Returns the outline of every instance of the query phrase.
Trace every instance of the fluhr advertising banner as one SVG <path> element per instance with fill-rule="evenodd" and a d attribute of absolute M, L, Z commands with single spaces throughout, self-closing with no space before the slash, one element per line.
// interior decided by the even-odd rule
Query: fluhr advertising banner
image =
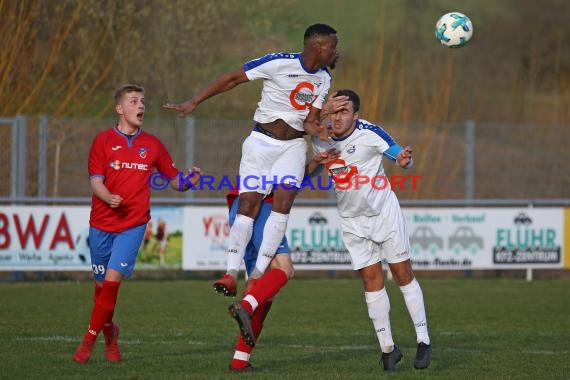
<path fill-rule="evenodd" d="M 564 209 L 546 208 L 518 209 L 514 208 L 489 209 L 469 208 L 447 209 L 408 209 L 404 210 L 410 238 L 413 265 L 415 269 L 475 269 L 526 268 L 563 268 Z"/>
<path fill-rule="evenodd" d="M 472 269 L 561 268 L 564 264 L 563 242 L 564 238 L 564 210 L 556 208 L 534 208 L 530 209 L 506 208 L 405 208 L 404 212 L 411 245 L 411 257 L 415 269 Z M 336 208 L 321 208 L 293 207 L 289 221 L 287 236 L 296 269 L 351 269 L 350 258 L 343 244 Z M 189 207 L 185 209 L 183 269 L 226 270 L 225 252 L 230 229 L 227 219 L 227 209 L 223 207 Z"/>

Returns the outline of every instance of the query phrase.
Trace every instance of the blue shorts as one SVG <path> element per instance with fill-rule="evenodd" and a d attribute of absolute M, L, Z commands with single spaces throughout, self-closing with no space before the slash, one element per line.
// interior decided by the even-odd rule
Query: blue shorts
<path fill-rule="evenodd" d="M 96 228 L 90 227 L 89 232 L 89 243 L 92 267 L 94 277 L 97 282 L 103 281 L 108 268 L 113 269 L 119 272 L 125 277 L 130 277 L 134 269 L 136 260 L 143 238 L 146 227 L 146 223 L 119 233 L 113 233 L 102 231 Z"/>
<path fill-rule="evenodd" d="M 259 213 L 254 222 L 252 237 L 246 248 L 244 260 L 248 277 L 254 269 L 258 254 L 263 238 L 263 231 L 267 220 L 272 210 L 272 205 L 266 202 L 262 202 Z M 230 226 L 233 225 L 236 216 L 239 203 L 239 197 L 233 203 L 229 213 L 229 220 Z M 285 253 L 290 254 L 287 238 L 285 236 L 275 254 L 281 254 Z"/>

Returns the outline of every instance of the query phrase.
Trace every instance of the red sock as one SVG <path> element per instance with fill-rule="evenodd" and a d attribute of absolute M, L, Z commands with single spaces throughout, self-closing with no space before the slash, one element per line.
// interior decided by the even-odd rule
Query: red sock
<path fill-rule="evenodd" d="M 248 296 L 253 296 L 260 306 L 261 305 L 271 298 L 287 283 L 288 279 L 286 273 L 280 269 L 272 269 L 257 280 L 256 284 L 249 293 Z M 242 299 L 241 304 L 251 315 L 253 309 L 252 304 Z"/>
<path fill-rule="evenodd" d="M 102 289 L 102 286 L 99 286 L 96 282 L 95 284 L 94 293 L 93 297 L 94 303 L 98 300 L 97 299 L 101 293 Z"/>
<path fill-rule="evenodd" d="M 247 355 L 243 354 L 249 354 L 253 351 L 253 347 L 247 345 L 240 334 L 236 343 L 235 348 L 236 354 L 235 352 L 234 357 L 231 362 L 231 367 L 237 369 L 243 368 L 247 366 L 250 360 L 243 360 Z M 258 306 L 258 307 L 254 312 L 251 318 L 251 324 L 256 340 L 257 340 L 263 328 L 263 323 L 271 307 L 272 301 L 267 302 Z"/>
<path fill-rule="evenodd" d="M 103 331 L 104 329 L 106 333 L 111 334 L 112 332 L 112 328 L 113 324 L 112 322 L 114 311 L 109 317 L 107 321 L 104 325 Z M 96 283 L 95 283 L 93 300 L 96 302 L 98 298 L 102 291 L 102 286 L 100 286 Z"/>
<path fill-rule="evenodd" d="M 83 339 L 91 340 L 95 340 L 98 334 L 103 328 L 105 324 L 113 314 L 117 298 L 120 282 L 110 281 L 104 280 L 100 293 L 96 300 L 92 311 L 88 330 Z"/>

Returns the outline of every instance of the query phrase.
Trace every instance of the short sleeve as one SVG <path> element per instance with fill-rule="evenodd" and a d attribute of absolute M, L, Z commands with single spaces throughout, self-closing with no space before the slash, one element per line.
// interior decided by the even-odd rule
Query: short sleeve
<path fill-rule="evenodd" d="M 175 165 L 170 154 L 166 148 L 160 140 L 156 139 L 156 143 L 159 151 L 157 158 L 156 165 L 158 171 L 168 176 L 168 178 L 172 178 L 178 175 L 178 170 Z"/>
<path fill-rule="evenodd" d="M 88 164 L 88 168 L 89 178 L 91 179 L 95 177 L 105 177 L 105 171 L 106 163 L 104 149 L 104 138 L 102 134 L 98 134 L 95 138 L 92 143 L 89 154 Z"/>
<path fill-rule="evenodd" d="M 282 58 L 282 53 L 271 53 L 256 59 L 251 60 L 243 64 L 243 68 L 245 73 L 249 80 L 264 79 L 268 79 L 272 77 L 277 70 L 279 65 L 279 58 Z"/>

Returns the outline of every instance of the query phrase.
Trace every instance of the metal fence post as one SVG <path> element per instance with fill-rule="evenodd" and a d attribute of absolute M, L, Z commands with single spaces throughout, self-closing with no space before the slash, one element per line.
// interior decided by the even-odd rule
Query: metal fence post
<path fill-rule="evenodd" d="M 474 152 L 475 144 L 475 122 L 472 120 L 468 120 L 465 125 L 466 129 L 466 156 L 465 167 L 466 175 L 465 179 L 466 191 L 466 200 L 468 205 L 471 205 L 474 198 L 474 168 L 475 150 Z"/>
<path fill-rule="evenodd" d="M 24 197 L 26 194 L 26 136 L 27 120 L 25 116 L 19 115 L 15 118 L 15 121 L 12 125 L 12 135 L 11 158 L 11 198 Z"/>
<path fill-rule="evenodd" d="M 47 197 L 47 132 L 48 117 L 44 115 L 40 115 L 38 123 L 39 123 L 38 128 L 38 197 Z"/>
<path fill-rule="evenodd" d="M 18 184 L 17 180 L 18 176 L 18 134 L 19 124 L 16 118 L 12 124 L 11 143 L 11 162 L 10 181 L 11 179 L 10 188 L 10 195 L 12 198 L 16 198 L 18 193 Z"/>
<path fill-rule="evenodd" d="M 195 119 L 196 118 L 192 117 L 185 118 L 186 124 L 186 168 L 192 168 L 195 164 Z M 189 189 L 186 193 L 186 198 L 194 198 L 194 191 Z"/>

